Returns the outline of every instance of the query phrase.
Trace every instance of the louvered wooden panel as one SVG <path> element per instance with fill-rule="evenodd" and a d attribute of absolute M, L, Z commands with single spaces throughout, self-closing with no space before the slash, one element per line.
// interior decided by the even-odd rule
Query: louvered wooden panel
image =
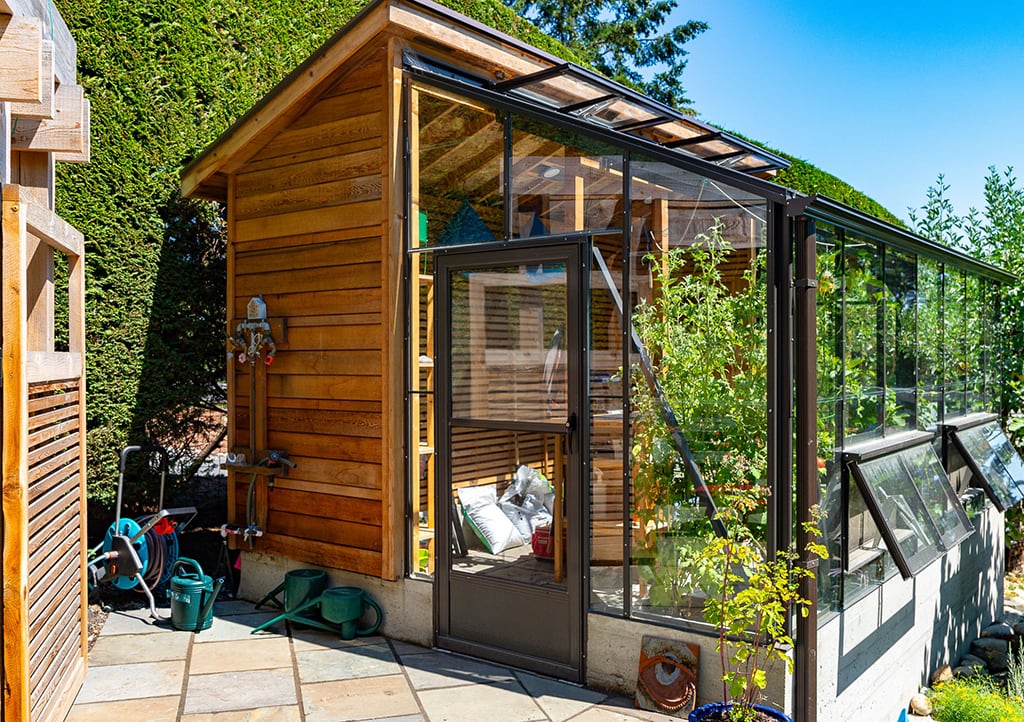
<path fill-rule="evenodd" d="M 82 492 L 80 466 L 82 434 L 79 429 L 81 396 L 76 382 L 30 384 L 28 398 L 28 563 L 29 693 L 32 719 L 46 719 L 53 711 L 50 707 L 67 681 L 81 675 L 85 665 L 81 653 L 82 618 L 84 614 L 81 566 L 84 521 L 81 517 L 80 496 Z"/>

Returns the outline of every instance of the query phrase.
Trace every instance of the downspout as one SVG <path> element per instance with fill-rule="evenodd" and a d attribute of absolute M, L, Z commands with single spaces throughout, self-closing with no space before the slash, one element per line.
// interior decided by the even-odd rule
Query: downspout
<path fill-rule="evenodd" d="M 807 616 L 798 615 L 796 624 L 794 722 L 815 722 L 817 710 L 817 603 L 818 599 L 817 580 L 818 559 L 805 551 L 809 542 L 816 542 L 804 528 L 806 523 L 814 521 L 812 509 L 819 501 L 816 431 L 817 424 L 816 317 L 817 276 L 816 271 L 816 231 L 814 221 L 801 214 L 807 198 L 790 203 L 790 214 L 796 216 L 793 220 L 795 253 L 794 280 L 795 319 L 794 326 L 794 371 L 796 426 L 795 458 L 796 470 L 796 540 L 801 562 L 815 573 L 800 580 L 799 594 L 810 602 Z"/>

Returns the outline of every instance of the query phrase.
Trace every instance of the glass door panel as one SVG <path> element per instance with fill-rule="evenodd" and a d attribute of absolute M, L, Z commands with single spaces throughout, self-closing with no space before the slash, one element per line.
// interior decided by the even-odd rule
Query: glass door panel
<path fill-rule="evenodd" d="M 448 254 L 437 257 L 438 349 L 436 381 L 439 512 L 438 563 L 438 644 L 446 648 L 572 679 L 579 679 L 581 655 L 580 468 L 578 417 L 582 360 L 579 317 L 580 253 L 576 243 L 560 246 Z M 508 620 L 532 620 L 529 635 Z"/>

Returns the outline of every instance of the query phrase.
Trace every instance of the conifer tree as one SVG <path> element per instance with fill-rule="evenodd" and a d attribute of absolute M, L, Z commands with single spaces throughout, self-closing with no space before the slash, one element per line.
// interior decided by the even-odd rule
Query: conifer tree
<path fill-rule="evenodd" d="M 583 60 L 608 77 L 636 88 L 651 97 L 683 110 L 689 110 L 691 101 L 686 97 L 681 77 L 686 64 L 686 43 L 707 29 L 706 23 L 692 20 L 664 31 L 661 30 L 678 3 L 674 0 L 504 0 L 507 4 L 547 33 L 574 51 Z M 647 80 L 642 72 L 649 69 L 654 71 L 654 76 Z"/>

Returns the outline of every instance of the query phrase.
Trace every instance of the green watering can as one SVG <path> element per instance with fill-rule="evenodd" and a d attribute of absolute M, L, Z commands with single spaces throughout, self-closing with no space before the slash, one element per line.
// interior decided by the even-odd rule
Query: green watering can
<path fill-rule="evenodd" d="M 383 617 L 381 607 L 361 589 L 354 587 L 337 587 L 326 589 L 320 598 L 321 615 L 325 621 L 335 625 L 340 625 L 340 632 L 342 639 L 349 640 L 353 639 L 357 636 L 364 636 L 372 634 L 380 627 Z M 373 624 L 366 628 L 360 629 L 356 627 L 357 622 L 368 608 L 372 608 L 375 612 L 376 618 Z"/>
<path fill-rule="evenodd" d="M 204 574 L 198 562 L 189 558 L 181 557 L 172 564 L 171 571 L 170 587 L 167 593 L 171 604 L 171 623 L 173 628 L 182 631 L 199 631 L 207 629 L 212 625 L 213 610 L 214 603 L 224 582 L 223 578 L 218 579 L 214 585 L 212 578 Z M 184 571 L 190 566 L 192 571 Z"/>

